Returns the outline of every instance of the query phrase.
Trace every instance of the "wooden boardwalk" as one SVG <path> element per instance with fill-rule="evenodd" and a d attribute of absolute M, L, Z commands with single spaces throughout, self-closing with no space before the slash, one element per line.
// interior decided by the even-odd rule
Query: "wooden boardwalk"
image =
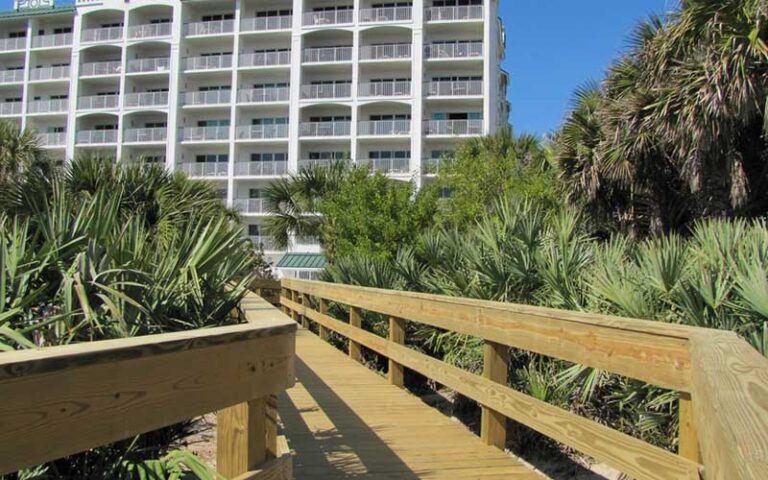
<path fill-rule="evenodd" d="M 466 428 L 423 403 L 416 397 L 390 384 L 378 374 L 355 362 L 308 331 L 301 329 L 297 332 L 296 385 L 279 398 L 279 410 L 291 448 L 295 451 L 293 476 L 297 479 L 355 478 L 398 479 L 436 478 L 455 479 L 484 478 L 539 479 L 543 477 L 500 450 L 485 445 Z"/>

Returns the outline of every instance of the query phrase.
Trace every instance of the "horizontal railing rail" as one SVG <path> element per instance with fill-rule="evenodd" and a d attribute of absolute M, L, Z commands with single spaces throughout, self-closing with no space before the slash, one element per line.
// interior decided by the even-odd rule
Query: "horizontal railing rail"
<path fill-rule="evenodd" d="M 335 121 L 330 122 L 302 122 L 300 125 L 300 135 L 304 137 L 322 137 L 347 136 L 351 134 L 351 122 L 347 121 Z"/>
<path fill-rule="evenodd" d="M 412 7 L 404 6 L 398 7 L 383 7 L 365 8 L 360 10 L 359 19 L 360 23 L 404 22 L 412 21 Z"/>
<path fill-rule="evenodd" d="M 62 146 L 66 145 L 67 139 L 67 134 L 63 132 L 47 132 L 38 134 L 37 138 L 41 146 L 46 147 L 51 147 Z"/>
<path fill-rule="evenodd" d="M 315 47 L 305 48 L 303 52 L 303 63 L 320 63 L 343 62 L 347 62 L 352 60 L 353 47 Z"/>
<path fill-rule="evenodd" d="M 32 48 L 41 48 L 64 47 L 71 46 L 73 43 L 73 33 L 61 33 L 59 34 L 55 34 L 36 36 L 32 37 Z"/>
<path fill-rule="evenodd" d="M 22 107 L 23 103 L 19 101 L 14 102 L 0 102 L 0 115 L 6 116 L 11 115 L 20 115 L 23 109 Z"/>
<path fill-rule="evenodd" d="M 335 10 L 327 11 L 305 12 L 302 18 L 304 26 L 319 26 L 345 24 L 349 24 L 354 22 L 354 10 L 349 9 L 347 10 Z"/>
<path fill-rule="evenodd" d="M 172 33 L 172 23 L 158 23 L 156 24 L 143 24 L 131 26 L 128 29 L 128 37 L 132 39 L 149 38 L 170 36 Z"/>
<path fill-rule="evenodd" d="M 425 46 L 425 54 L 427 59 L 447 59 L 470 58 L 479 58 L 483 56 L 483 42 L 458 42 L 456 43 L 448 43 L 430 44 Z"/>
<path fill-rule="evenodd" d="M 212 126 L 210 127 L 182 127 L 180 130 L 180 137 L 182 141 L 216 141 L 229 140 L 231 129 L 229 126 Z"/>
<path fill-rule="evenodd" d="M 99 109 L 111 109 L 119 107 L 120 94 L 116 94 L 114 95 L 97 95 L 80 97 L 78 101 L 78 109 L 84 110 Z"/>
<path fill-rule="evenodd" d="M 280 124 L 276 125 L 250 125 L 238 126 L 236 130 L 236 138 L 240 140 L 253 139 L 251 140 L 266 139 L 274 139 L 287 138 L 289 133 L 289 126 L 286 124 Z"/>
<path fill-rule="evenodd" d="M 288 170 L 288 161 L 238 161 L 235 165 L 235 176 L 278 176 L 286 174 Z"/>
<path fill-rule="evenodd" d="M 292 28 L 293 15 L 286 15 L 284 16 L 271 16 L 265 17 L 245 18 L 241 20 L 241 32 L 271 31 L 274 30 L 288 30 Z"/>
<path fill-rule="evenodd" d="M 469 6 L 454 6 L 430 7 L 425 10 L 425 21 L 429 22 L 448 21 L 477 20 L 482 20 L 483 18 L 484 9 L 482 5 L 473 5 Z"/>
<path fill-rule="evenodd" d="M 81 64 L 80 69 L 80 76 L 92 76 L 115 75 L 121 74 L 122 69 L 122 65 L 121 61 L 101 61 L 97 62 L 90 62 Z"/>
<path fill-rule="evenodd" d="M 272 87 L 268 88 L 241 89 L 238 93 L 238 103 L 258 103 L 281 102 L 287 102 L 290 98 L 290 89 L 287 87 Z"/>
<path fill-rule="evenodd" d="M 358 97 L 386 97 L 407 96 L 411 95 L 411 81 L 389 81 L 387 82 L 364 82 L 359 84 L 358 89 Z"/>
<path fill-rule="evenodd" d="M 470 81 L 430 81 L 427 85 L 427 96 L 433 97 L 440 96 L 483 96 L 484 82 L 481 80 L 472 80 Z"/>
<path fill-rule="evenodd" d="M 24 69 L 20 70 L 4 70 L 0 71 L 0 83 L 15 83 L 24 81 Z"/>
<path fill-rule="evenodd" d="M 231 68 L 233 64 L 233 57 L 230 53 L 223 55 L 202 56 L 194 57 L 189 57 L 184 60 L 185 69 L 189 71 L 218 69 Z"/>
<path fill-rule="evenodd" d="M 150 58 L 134 59 L 127 62 L 127 73 L 139 73 L 162 72 L 166 72 L 170 70 L 170 57 L 162 57 L 158 58 Z"/>
<path fill-rule="evenodd" d="M 118 134 L 117 130 L 84 130 L 76 132 L 76 144 L 108 144 L 117 143 L 118 138 Z"/>
<path fill-rule="evenodd" d="M 67 112 L 69 108 L 69 99 L 51 99 L 47 100 L 37 100 L 28 102 L 27 113 L 31 114 L 54 113 L 60 113 Z"/>
<path fill-rule="evenodd" d="M 359 56 L 360 60 L 382 60 L 405 59 L 411 58 L 412 54 L 412 44 L 383 44 L 381 45 L 367 45 L 361 46 Z"/>
<path fill-rule="evenodd" d="M 124 95 L 124 107 L 129 108 L 151 107 L 153 106 L 164 107 L 169 105 L 169 92 L 138 92 Z"/>
<path fill-rule="evenodd" d="M 235 23 L 234 20 L 218 20 L 212 21 L 194 22 L 186 24 L 184 30 L 185 34 L 191 36 L 226 34 L 234 32 Z"/>
<path fill-rule="evenodd" d="M 168 128 L 131 128 L 124 131 L 124 142 L 129 143 L 165 142 L 167 139 Z"/>
<path fill-rule="evenodd" d="M 94 28 L 83 30 L 81 36 L 81 42 L 91 42 L 114 41 L 123 39 L 124 27 L 108 27 L 106 28 Z"/>
<path fill-rule="evenodd" d="M 64 66 L 37 67 L 30 70 L 30 81 L 37 81 L 56 80 L 69 78 L 71 69 L 69 65 Z"/>
<path fill-rule="evenodd" d="M 198 105 L 205 105 L 226 104 L 231 103 L 232 98 L 232 94 L 231 90 L 211 90 L 209 91 L 202 91 L 186 92 L 182 94 L 182 101 L 183 105 L 189 105 L 193 106 Z"/>
<path fill-rule="evenodd" d="M 358 162 L 360 165 L 372 169 L 370 170 L 388 174 L 405 174 L 410 173 L 410 158 L 390 158 L 388 159 L 363 159 Z"/>
<path fill-rule="evenodd" d="M 8 38 L 0 39 L 0 51 L 5 51 L 22 50 L 26 48 L 27 42 L 27 37 L 19 37 L 17 38 Z"/>
<path fill-rule="evenodd" d="M 350 98 L 352 95 L 352 83 L 334 83 L 332 84 L 322 84 L 316 85 L 310 84 L 301 86 L 301 99 L 327 99 Z"/>
<path fill-rule="evenodd" d="M 247 53 L 239 55 L 239 67 L 258 67 L 281 66 L 286 66 L 291 64 L 291 51 L 281 51 L 279 52 L 267 52 Z"/>
<path fill-rule="evenodd" d="M 214 177 L 227 176 L 228 172 L 228 163 L 224 162 L 199 162 L 195 163 L 183 163 L 178 166 L 178 169 L 190 177 Z"/>
<path fill-rule="evenodd" d="M 358 124 L 358 135 L 367 136 L 386 136 L 409 135 L 411 131 L 411 120 L 378 120 L 376 121 L 360 121 Z"/>

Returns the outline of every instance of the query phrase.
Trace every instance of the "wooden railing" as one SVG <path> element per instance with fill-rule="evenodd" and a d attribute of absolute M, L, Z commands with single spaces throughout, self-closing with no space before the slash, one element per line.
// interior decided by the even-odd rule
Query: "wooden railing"
<path fill-rule="evenodd" d="M 390 383 L 403 387 L 403 369 L 409 368 L 479 403 L 482 407 L 481 437 L 487 444 L 504 448 L 507 417 L 638 479 L 700 478 L 715 479 L 768 479 L 768 361 L 733 333 L 660 323 L 493 302 L 285 279 L 281 299 L 286 312 L 305 325 L 316 322 L 322 339 L 331 331 L 349 339 L 349 356 L 360 361 L 362 346 L 388 359 Z M 680 392 L 680 420 L 679 451 L 677 455 L 517 391 L 508 386 L 508 346 L 616 373 Z M 428 356 L 405 346 L 405 323 L 411 321 L 485 340 L 484 371 L 481 377 Z M 362 309 L 389 316 L 389 337 L 384 338 L 361 328 Z M 329 315 L 329 301 L 349 307 L 349 318 L 341 321 Z"/>
<path fill-rule="evenodd" d="M 143 337 L 104 341 L 0 354 L 0 475 L 30 467 L 186 420 L 218 410 L 217 445 L 217 469 L 224 477 L 237 479 L 290 478 L 291 461 L 285 440 L 277 437 L 274 396 L 294 384 L 295 323 L 256 295 L 249 294 L 242 305 L 249 324 Z"/>

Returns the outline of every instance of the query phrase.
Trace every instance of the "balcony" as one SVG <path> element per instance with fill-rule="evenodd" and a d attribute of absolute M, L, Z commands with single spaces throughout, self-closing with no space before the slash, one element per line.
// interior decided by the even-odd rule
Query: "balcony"
<path fill-rule="evenodd" d="M 285 102 L 289 101 L 290 97 L 290 91 L 288 87 L 272 87 L 268 88 L 242 89 L 238 93 L 238 103 L 262 103 Z"/>
<path fill-rule="evenodd" d="M 425 134 L 429 135 L 450 136 L 479 135 L 483 135 L 483 120 L 430 120 L 425 123 Z"/>
<path fill-rule="evenodd" d="M 113 109 L 118 108 L 120 96 L 119 94 L 114 94 L 110 95 L 104 95 L 84 96 L 79 98 L 78 105 L 78 110 L 92 110 Z"/>
<path fill-rule="evenodd" d="M 13 51 L 18 50 L 22 50 L 26 49 L 27 40 L 24 36 L 23 38 L 10 38 L 0 39 L 0 52 Z"/>
<path fill-rule="evenodd" d="M 304 27 L 317 26 L 326 26 L 333 25 L 350 24 L 354 23 L 354 9 L 349 9 L 347 10 L 335 10 L 327 11 L 307 12 L 303 14 L 302 23 Z"/>
<path fill-rule="evenodd" d="M 43 35 L 32 37 L 32 48 L 45 48 L 68 47 L 72 46 L 73 42 L 73 33 L 62 33 L 60 34 Z"/>
<path fill-rule="evenodd" d="M 218 105 L 231 104 L 232 94 L 231 90 L 213 90 L 209 91 L 184 92 L 182 98 L 182 102 L 184 106 L 195 106 Z"/>
<path fill-rule="evenodd" d="M 252 125 L 238 126 L 236 130 L 236 140 L 257 140 L 280 139 L 288 138 L 289 130 L 289 126 L 286 124 L 282 124 L 278 125 Z"/>
<path fill-rule="evenodd" d="M 124 95 L 124 108 L 130 108 L 155 107 L 167 107 L 169 103 L 169 92 L 140 92 L 138 93 L 132 93 Z"/>
<path fill-rule="evenodd" d="M 442 159 L 438 158 L 426 158 L 422 160 L 422 173 L 425 175 L 434 175 L 438 173 Z"/>
<path fill-rule="evenodd" d="M 360 161 L 360 165 L 368 168 L 372 171 L 388 174 L 406 174 L 410 173 L 410 158 L 388 158 L 386 159 L 365 159 Z"/>
<path fill-rule="evenodd" d="M 10 116 L 21 115 L 23 109 L 22 106 L 22 102 L 0 102 L 0 116 Z"/>
<path fill-rule="evenodd" d="M 200 71 L 231 68 L 233 64 L 233 57 L 230 53 L 225 55 L 203 56 L 186 58 L 184 63 L 186 71 Z"/>
<path fill-rule="evenodd" d="M 265 251 L 278 251 L 277 244 L 273 237 L 265 236 L 248 236 L 249 240 L 253 243 L 255 247 L 260 248 Z"/>
<path fill-rule="evenodd" d="M 473 5 L 469 6 L 456 6 L 430 7 L 425 10 L 425 22 L 450 22 L 455 21 L 482 20 L 484 17 L 484 10 L 482 5 Z"/>
<path fill-rule="evenodd" d="M 181 129 L 180 134 L 181 141 L 190 142 L 229 141 L 231 128 L 228 126 L 216 126 L 214 127 L 185 127 Z"/>
<path fill-rule="evenodd" d="M 161 57 L 159 58 L 147 58 L 130 60 L 127 64 L 127 73 L 131 74 L 136 73 L 159 73 L 168 72 L 170 69 L 170 57 Z"/>
<path fill-rule="evenodd" d="M 107 28 L 95 28 L 83 30 L 81 37 L 81 42 L 85 43 L 88 42 L 105 42 L 122 40 L 124 31 L 124 27 L 109 27 Z"/>
<path fill-rule="evenodd" d="M 83 131 L 78 131 L 76 137 L 76 143 L 79 145 L 90 145 L 113 144 L 118 142 L 118 130 L 85 130 Z"/>
<path fill-rule="evenodd" d="M 123 143 L 164 143 L 167 139 L 167 128 L 133 128 L 131 129 L 125 129 Z"/>
<path fill-rule="evenodd" d="M 186 36 L 200 36 L 217 35 L 230 34 L 234 32 L 235 23 L 234 20 L 218 20 L 216 21 L 211 21 L 195 22 L 186 24 L 184 30 Z"/>
<path fill-rule="evenodd" d="M 259 198 L 255 199 L 245 198 L 240 199 L 235 199 L 234 204 L 235 209 L 242 213 L 249 214 L 266 214 L 270 212 L 268 199 Z M 253 163 L 263 163 L 261 162 L 250 162 Z M 284 163 L 283 161 L 278 163 Z"/>
<path fill-rule="evenodd" d="M 96 62 L 83 63 L 80 68 L 80 77 L 110 76 L 119 75 L 122 70 L 122 61 L 100 61 Z"/>
<path fill-rule="evenodd" d="M 28 104 L 27 113 L 32 114 L 67 113 L 69 108 L 69 99 L 51 99 L 49 100 L 42 100 L 30 101 Z"/>
<path fill-rule="evenodd" d="M 395 136 L 410 135 L 411 129 L 411 120 L 378 120 L 376 121 L 360 121 L 358 124 L 358 135 L 363 136 Z"/>
<path fill-rule="evenodd" d="M 427 59 L 451 59 L 474 58 L 482 58 L 483 54 L 483 41 L 476 42 L 437 44 L 432 44 L 425 46 L 425 54 Z"/>
<path fill-rule="evenodd" d="M 483 96 L 484 82 L 481 80 L 473 80 L 471 81 L 434 81 L 428 82 L 426 90 L 428 97 L 455 97 L 478 96 Z"/>
<path fill-rule="evenodd" d="M 351 135 L 351 121 L 332 121 L 330 122 L 302 122 L 300 125 L 300 137 L 342 137 Z"/>
<path fill-rule="evenodd" d="M 272 16 L 268 17 L 246 18 L 241 21 L 241 32 L 245 33 L 284 30 L 291 30 L 293 18 L 290 14 L 285 16 Z"/>
<path fill-rule="evenodd" d="M 299 170 L 305 169 L 309 169 L 317 167 L 326 167 L 330 166 L 334 162 L 339 160 L 325 159 L 300 159 L 298 162 L 298 166 Z"/>
<path fill-rule="evenodd" d="M 360 60 L 364 61 L 369 60 L 393 60 L 410 59 L 412 55 L 412 44 L 388 44 L 386 45 L 368 45 L 360 47 Z"/>
<path fill-rule="evenodd" d="M 65 66 L 38 67 L 30 70 L 30 81 L 39 81 L 62 80 L 68 79 L 70 76 L 71 69 L 68 65 Z"/>
<path fill-rule="evenodd" d="M 131 26 L 128 29 L 128 39 L 142 39 L 164 37 L 172 36 L 172 23 L 159 23 L 157 24 L 146 24 Z"/>
<path fill-rule="evenodd" d="M 388 81 L 386 82 L 374 82 L 360 83 L 358 87 L 358 96 L 366 98 L 387 97 L 406 97 L 411 95 L 411 81 Z"/>
<path fill-rule="evenodd" d="M 24 70 L 2 70 L 0 73 L 0 84 L 19 83 L 24 81 Z"/>
<path fill-rule="evenodd" d="M 39 145 L 42 147 L 62 147 L 66 145 L 67 139 L 67 134 L 64 132 L 58 132 L 54 133 L 41 133 L 37 136 Z"/>
<path fill-rule="evenodd" d="M 240 161 L 235 164 L 235 175 L 238 176 L 262 177 L 273 176 L 280 176 L 286 174 L 288 169 L 288 161 Z"/>
<path fill-rule="evenodd" d="M 369 8 L 361 9 L 360 12 L 359 19 L 360 23 L 378 23 L 401 22 L 408 22 L 412 21 L 412 7 L 400 6 L 402 7 L 387 7 Z"/>
<path fill-rule="evenodd" d="M 347 99 L 352 97 L 352 83 L 335 83 L 334 84 L 302 85 L 301 90 L 301 99 L 308 99 L 317 100 L 326 99 Z"/>
<path fill-rule="evenodd" d="M 239 57 L 239 67 L 251 68 L 254 67 L 285 66 L 291 65 L 291 51 L 281 51 L 279 52 L 265 52 L 241 54 Z"/>
<path fill-rule="evenodd" d="M 183 163 L 178 165 L 178 169 L 189 177 L 224 177 L 228 175 L 228 162 L 199 162 L 197 163 Z"/>
<path fill-rule="evenodd" d="M 303 63 L 320 63 L 343 62 L 348 62 L 352 61 L 353 47 L 316 47 L 312 48 L 305 48 L 303 54 Z"/>

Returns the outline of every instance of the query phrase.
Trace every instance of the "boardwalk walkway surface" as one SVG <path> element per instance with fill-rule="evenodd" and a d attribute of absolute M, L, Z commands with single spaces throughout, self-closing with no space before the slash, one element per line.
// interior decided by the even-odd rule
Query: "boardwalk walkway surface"
<path fill-rule="evenodd" d="M 422 402 L 416 397 L 390 384 L 378 374 L 351 360 L 344 354 L 306 330 L 300 329 L 297 335 L 296 386 L 283 394 L 279 400 L 279 409 L 291 447 L 295 451 L 293 476 L 297 479 L 354 478 L 396 479 L 465 479 L 476 478 L 539 479 L 544 478 L 499 449 L 483 445 L 479 438 L 462 426 Z"/>

